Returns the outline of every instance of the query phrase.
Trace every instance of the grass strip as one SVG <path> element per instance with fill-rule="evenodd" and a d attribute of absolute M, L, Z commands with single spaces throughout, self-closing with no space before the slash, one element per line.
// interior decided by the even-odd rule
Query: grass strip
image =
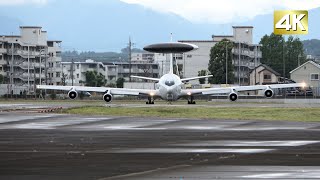
<path fill-rule="evenodd" d="M 315 122 L 320 121 L 320 108 L 279 108 L 257 107 L 252 108 L 244 107 L 228 107 L 226 108 L 218 107 L 152 107 L 148 108 L 144 107 L 132 107 L 128 108 L 122 107 L 104 107 L 99 106 L 95 107 L 78 107 L 74 108 L 66 109 L 61 112 L 70 114 L 93 115 L 98 115 L 121 116 L 144 117 L 152 117 L 175 118 L 187 118 L 210 119 L 225 119 L 248 120 L 276 120 L 299 121 L 310 121 Z"/>

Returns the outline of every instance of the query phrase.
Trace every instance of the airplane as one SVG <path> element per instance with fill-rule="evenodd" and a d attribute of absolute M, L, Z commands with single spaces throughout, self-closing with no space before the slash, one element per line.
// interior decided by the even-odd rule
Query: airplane
<path fill-rule="evenodd" d="M 182 78 L 182 79 L 173 72 L 173 62 L 172 53 L 179 53 L 191 51 L 198 49 L 196 45 L 186 43 L 174 42 L 154 44 L 145 47 L 144 49 L 150 52 L 163 53 L 171 53 L 170 64 L 170 68 L 169 72 L 160 78 L 156 78 L 137 76 L 130 76 L 133 78 L 147 80 L 156 82 L 156 89 L 137 89 L 121 88 L 99 87 L 73 86 L 65 86 L 43 85 L 37 85 L 37 89 L 61 90 L 68 91 L 68 95 L 70 99 L 76 99 L 78 96 L 78 92 L 96 92 L 103 93 L 102 99 L 106 102 L 111 103 L 114 95 L 143 96 L 147 96 L 148 100 L 145 104 L 154 104 L 154 99 L 162 99 L 169 102 L 176 101 L 183 98 L 187 99 L 188 104 L 196 104 L 194 98 L 198 96 L 206 96 L 222 94 L 227 94 L 230 101 L 237 101 L 239 92 L 247 91 L 264 90 L 265 97 L 270 98 L 274 96 L 274 89 L 285 88 L 306 87 L 305 83 L 278 84 L 245 86 L 227 87 L 200 89 L 183 89 L 184 83 L 193 80 L 212 77 L 212 75 L 202 76 L 187 78 Z"/>

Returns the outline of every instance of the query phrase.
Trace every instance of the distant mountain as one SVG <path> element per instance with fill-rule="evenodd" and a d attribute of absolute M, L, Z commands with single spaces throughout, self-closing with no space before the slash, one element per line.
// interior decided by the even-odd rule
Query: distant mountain
<path fill-rule="evenodd" d="M 305 51 L 307 55 L 311 55 L 313 56 L 320 57 L 320 40 L 318 39 L 311 39 L 313 40 L 308 40 L 302 41 L 304 46 Z"/>
<path fill-rule="evenodd" d="M 174 14 L 167 14 L 156 12 L 138 5 L 128 4 L 115 0 L 109 0 L 105 1 L 99 0 L 80 0 L 76 1 L 70 0 L 54 0 L 43 6 L 26 5 L 11 7 L 4 6 L 0 7 L 0 24 L 1 22 L 0 34 L 19 34 L 19 25 L 34 25 L 41 26 L 48 31 L 49 38 L 55 40 L 62 40 L 63 49 L 69 51 L 77 50 L 84 51 L 90 51 L 107 52 L 111 51 L 118 52 L 124 47 L 126 47 L 130 35 L 136 47 L 141 48 L 149 43 L 169 41 L 171 31 L 174 35 L 174 40 L 206 40 L 211 39 L 211 35 L 225 35 L 232 34 L 232 25 L 251 25 L 255 27 L 254 32 L 254 40 L 256 44 L 264 34 L 270 34 L 273 30 L 273 14 L 260 16 L 246 22 L 233 24 L 205 24 L 193 23 L 181 17 Z M 320 15 L 320 9 L 309 10 L 309 35 L 299 37 L 302 39 L 320 39 L 319 35 L 320 29 L 318 18 Z"/>

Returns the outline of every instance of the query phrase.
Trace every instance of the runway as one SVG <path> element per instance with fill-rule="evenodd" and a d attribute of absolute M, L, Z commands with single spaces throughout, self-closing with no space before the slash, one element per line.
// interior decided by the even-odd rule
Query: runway
<path fill-rule="evenodd" d="M 261 179 L 320 179 L 320 123 L 314 123 L 267 121 L 212 120 L 147 118 L 86 116 L 51 114 L 42 114 L 7 112 L 1 112 L 0 117 L 0 179 L 95 179 L 99 180 L 118 179 L 154 179 L 158 180 L 167 179 Z"/>

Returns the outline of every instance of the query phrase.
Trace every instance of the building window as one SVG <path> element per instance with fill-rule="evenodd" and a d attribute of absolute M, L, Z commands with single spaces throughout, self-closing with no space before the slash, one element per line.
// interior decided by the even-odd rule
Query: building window
<path fill-rule="evenodd" d="M 264 75 L 264 79 L 267 80 L 271 80 L 271 75 Z"/>
<path fill-rule="evenodd" d="M 152 65 L 153 70 L 154 69 L 158 69 L 158 65 Z"/>
<path fill-rule="evenodd" d="M 77 69 L 79 69 L 79 64 L 77 64 Z"/>
<path fill-rule="evenodd" d="M 77 78 L 79 78 L 79 74 L 77 74 Z"/>
<path fill-rule="evenodd" d="M 60 78 L 60 72 L 56 72 L 56 77 L 59 78 Z"/>
<path fill-rule="evenodd" d="M 311 74 L 311 80 L 319 80 L 319 74 L 317 74 L 313 73 L 315 74 Z"/>

